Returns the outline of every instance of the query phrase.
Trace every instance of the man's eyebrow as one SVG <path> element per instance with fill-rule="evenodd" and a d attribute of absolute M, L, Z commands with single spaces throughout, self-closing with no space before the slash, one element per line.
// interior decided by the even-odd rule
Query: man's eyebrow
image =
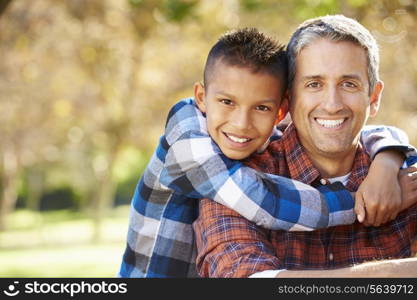
<path fill-rule="evenodd" d="M 343 75 L 342 78 L 343 79 L 353 79 L 360 80 L 362 79 L 359 75 L 355 74 L 345 74 L 347 75 Z"/>
<path fill-rule="evenodd" d="M 322 75 L 307 75 L 305 76 L 304 76 L 300 79 L 304 80 L 321 79 L 326 77 Z M 343 79 L 354 79 L 361 80 L 361 76 L 360 76 L 356 74 L 346 74 L 341 77 Z"/>
<path fill-rule="evenodd" d="M 300 79 L 305 80 L 320 79 L 324 77 L 321 75 L 307 75 L 305 76 L 304 76 Z"/>

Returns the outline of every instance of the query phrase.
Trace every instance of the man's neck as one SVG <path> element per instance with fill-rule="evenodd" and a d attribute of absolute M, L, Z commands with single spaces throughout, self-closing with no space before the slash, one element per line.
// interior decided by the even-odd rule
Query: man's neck
<path fill-rule="evenodd" d="M 324 153 L 320 154 L 316 153 L 312 153 L 306 149 L 306 151 L 312 162 L 314 166 L 318 169 L 320 173 L 323 178 L 331 178 L 346 175 L 351 171 L 353 164 L 356 152 L 356 147 L 350 151 L 333 155 L 329 155 L 328 153 Z"/>

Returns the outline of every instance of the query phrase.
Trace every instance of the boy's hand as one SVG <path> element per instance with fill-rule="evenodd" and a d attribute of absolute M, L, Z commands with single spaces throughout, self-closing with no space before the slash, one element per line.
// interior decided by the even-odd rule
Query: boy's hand
<path fill-rule="evenodd" d="M 399 175 L 399 183 L 401 187 L 402 197 L 401 210 L 405 209 L 409 207 L 417 202 L 417 163 L 415 165 L 405 169 L 400 170 Z"/>
<path fill-rule="evenodd" d="M 358 221 L 362 223 L 366 226 L 379 226 L 391 220 L 395 219 L 402 206 L 401 196 L 401 187 L 398 179 L 399 169 L 404 160 L 402 154 L 394 151 L 384 151 L 377 154 L 370 167 L 368 174 L 360 186 L 355 195 L 355 212 L 357 215 Z"/>

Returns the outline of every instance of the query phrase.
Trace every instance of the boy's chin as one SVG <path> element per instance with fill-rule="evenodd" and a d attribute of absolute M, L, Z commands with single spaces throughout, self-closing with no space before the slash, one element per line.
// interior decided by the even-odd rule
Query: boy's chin
<path fill-rule="evenodd" d="M 225 150 L 221 149 L 224 155 L 228 158 L 234 160 L 242 160 L 248 158 L 252 153 L 241 152 L 235 151 Z"/>

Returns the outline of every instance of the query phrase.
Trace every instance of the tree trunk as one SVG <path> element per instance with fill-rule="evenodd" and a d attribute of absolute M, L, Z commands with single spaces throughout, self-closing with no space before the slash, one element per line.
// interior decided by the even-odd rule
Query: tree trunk
<path fill-rule="evenodd" d="M 0 178 L 1 182 L 0 185 L 2 189 L 0 196 L 0 231 L 4 231 L 7 226 L 7 219 L 11 212 L 14 210 L 17 199 L 17 191 L 18 167 L 17 158 L 14 152 L 9 149 L 5 149 L 0 158 L 2 170 Z"/>
<path fill-rule="evenodd" d="M 11 2 L 11 0 L 1 0 L 0 3 L 0 16 L 4 13 L 6 9 Z"/>
<path fill-rule="evenodd" d="M 108 161 L 108 166 L 107 170 L 105 174 L 97 174 L 98 184 L 94 199 L 92 202 L 93 218 L 93 230 L 92 243 L 99 243 L 102 239 L 102 228 L 103 222 L 113 204 L 116 189 L 116 185 L 112 179 L 112 170 L 116 156 L 116 151 L 110 155 Z"/>
<path fill-rule="evenodd" d="M 35 166 L 27 171 L 27 190 L 28 190 L 26 207 L 30 210 L 37 212 L 40 210 L 40 201 L 44 187 L 44 180 L 45 180 L 43 171 L 42 166 Z"/>

